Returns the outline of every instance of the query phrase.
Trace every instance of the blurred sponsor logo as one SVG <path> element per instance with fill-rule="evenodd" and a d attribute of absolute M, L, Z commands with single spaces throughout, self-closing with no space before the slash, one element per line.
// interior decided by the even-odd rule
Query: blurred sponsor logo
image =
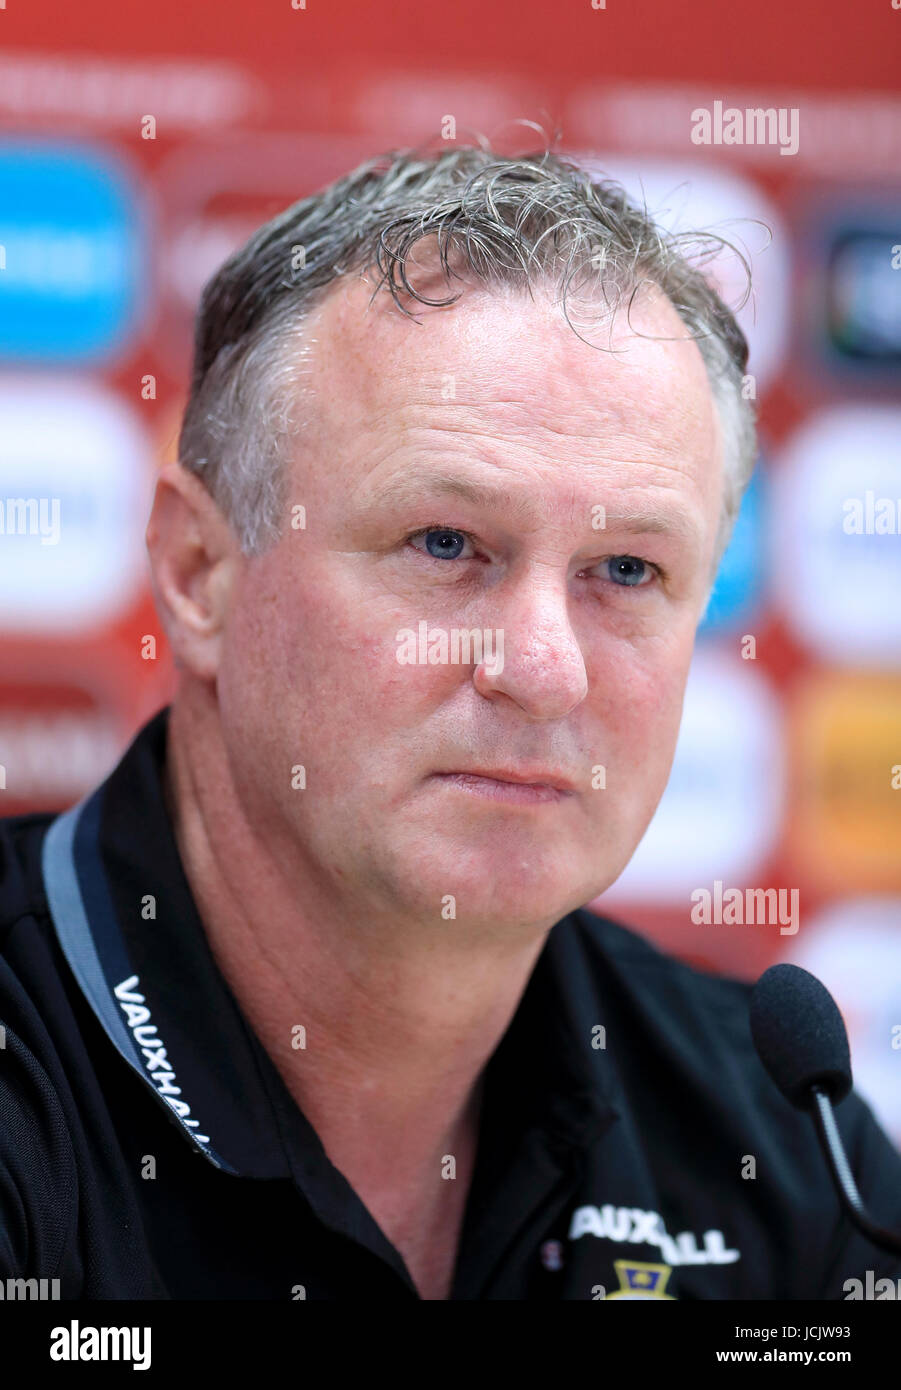
<path fill-rule="evenodd" d="M 20 697 L 0 697 L 0 814 L 11 815 L 45 807 L 57 808 L 75 802 L 108 774 L 123 751 L 122 731 L 119 718 L 111 717 L 110 710 L 98 708 L 47 707 L 37 710 L 28 708 Z"/>
<path fill-rule="evenodd" d="M 34 143 L 8 144 L 0 150 L 0 184 L 4 192 L 0 223 L 0 243 L 5 265 L 0 280 L 0 355 L 18 361 L 53 360 L 82 361 L 106 357 L 119 349 L 137 314 L 143 276 L 146 280 L 146 257 L 139 234 L 130 187 L 117 162 L 77 147 Z"/>
<path fill-rule="evenodd" d="M 901 666 L 901 545 L 896 537 L 866 525 L 866 496 L 899 500 L 901 493 L 901 408 L 879 404 L 832 407 L 813 416 L 788 442 L 771 475 L 771 503 L 768 513 L 768 571 L 771 602 L 783 611 L 801 639 L 820 656 L 846 666 L 851 664 L 893 668 Z M 860 499 L 864 524 L 858 529 L 848 527 L 848 499 Z"/>
<path fill-rule="evenodd" d="M 761 588 L 762 519 L 764 506 L 759 464 L 743 499 L 730 542 L 722 558 L 715 582 L 699 631 L 701 637 L 714 635 L 724 630 L 734 631 L 739 625 L 744 630 L 758 604 Z"/>
<path fill-rule="evenodd" d="M 646 834 L 620 879 L 602 898 L 604 912 L 614 900 L 629 902 L 686 900 L 698 884 L 720 879 L 733 883 L 753 881 L 755 873 L 780 838 L 782 817 L 782 735 L 779 702 L 755 664 L 729 660 L 718 652 L 697 649 L 687 684 L 682 721 L 670 780 Z"/>
<path fill-rule="evenodd" d="M 901 680 L 867 672 L 818 674 L 810 678 L 790 696 L 788 714 L 793 765 L 792 810 L 787 827 L 788 846 L 801 868 L 826 890 L 853 887 L 868 889 L 901 888 Z"/>
<path fill-rule="evenodd" d="M 901 1022 L 901 897 L 870 896 L 843 899 L 830 905 L 808 921 L 804 932 L 791 947 L 791 960 L 819 977 L 837 1000 L 849 1034 L 855 1087 L 873 1107 L 878 1118 L 897 1144 L 901 1144 L 901 1090 L 898 1080 L 901 1052 L 897 1044 Z"/>
<path fill-rule="evenodd" d="M 54 633 L 68 638 L 122 614 L 140 593 L 146 573 L 143 534 L 149 512 L 152 478 L 151 447 L 131 410 L 116 397 L 84 381 L 5 377 L 0 384 L 0 567 L 0 631 Z"/>

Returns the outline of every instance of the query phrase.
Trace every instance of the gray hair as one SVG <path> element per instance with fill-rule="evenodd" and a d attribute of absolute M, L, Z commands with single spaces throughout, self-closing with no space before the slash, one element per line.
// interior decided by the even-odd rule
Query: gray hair
<path fill-rule="evenodd" d="M 245 554 L 259 554 L 279 538 L 288 514 L 283 488 L 297 426 L 296 411 L 312 349 L 303 332 L 309 314 L 340 275 L 378 269 L 374 296 L 384 285 L 401 311 L 409 315 L 404 296 L 431 305 L 454 303 L 460 294 L 429 300 L 409 282 L 407 256 L 420 239 L 435 236 L 445 278 L 460 278 L 450 259 L 479 283 L 531 290 L 533 269 L 546 281 L 555 278 L 567 323 L 577 332 L 567 309 L 570 293 L 591 285 L 631 296 L 649 281 L 667 296 L 695 339 L 706 367 L 722 430 L 725 484 L 716 562 L 726 547 L 756 459 L 755 413 L 742 387 L 749 348 L 734 316 L 702 273 L 704 262 L 728 243 L 711 233 L 668 235 L 612 180 L 596 180 L 569 159 L 547 152 L 507 158 L 486 148 L 466 146 L 434 154 L 402 149 L 371 159 L 322 190 L 293 204 L 260 228 L 205 284 L 197 314 L 193 376 L 179 441 L 180 463 L 199 477 L 234 528 Z"/>

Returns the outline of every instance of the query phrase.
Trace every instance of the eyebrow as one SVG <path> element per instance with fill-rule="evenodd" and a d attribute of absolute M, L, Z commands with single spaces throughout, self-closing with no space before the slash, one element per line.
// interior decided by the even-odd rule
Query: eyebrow
<path fill-rule="evenodd" d="M 526 523 L 536 519 L 537 507 L 529 498 L 513 495 L 508 489 L 478 482 L 456 474 L 437 473 L 426 475 L 401 475 L 370 498 L 372 505 L 392 504 L 401 507 L 417 505 L 432 496 L 449 495 L 458 497 L 485 510 L 503 507 L 510 509 L 514 518 Z M 697 542 L 697 530 L 682 511 L 664 508 L 651 504 L 622 511 L 608 507 L 606 514 L 606 527 L 596 529 L 619 530 L 631 533 L 675 534 Z"/>
<path fill-rule="evenodd" d="M 524 497 L 516 498 L 508 490 L 488 484 L 481 484 L 456 474 L 436 473 L 424 475 L 403 474 L 372 497 L 374 505 L 389 502 L 400 507 L 415 505 L 431 496 L 454 495 L 486 510 L 503 505 L 511 508 L 515 517 L 522 520 L 532 520 L 535 514 L 533 503 Z"/>

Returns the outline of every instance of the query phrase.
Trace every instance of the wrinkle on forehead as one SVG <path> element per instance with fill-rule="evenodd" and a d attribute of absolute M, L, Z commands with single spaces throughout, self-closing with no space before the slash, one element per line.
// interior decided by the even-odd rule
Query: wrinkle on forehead
<path fill-rule="evenodd" d="M 447 307 L 411 306 L 422 315 L 420 324 L 404 316 L 384 290 L 370 304 L 372 285 L 361 278 L 347 278 L 316 308 L 308 329 L 318 339 L 310 374 L 319 404 L 310 443 L 322 443 L 334 478 L 341 471 L 345 485 L 354 491 L 372 470 L 382 472 L 398 448 L 408 455 L 449 455 L 465 440 L 469 457 L 497 467 L 547 464 L 549 455 L 613 465 L 646 464 L 666 475 L 714 475 L 720 451 L 719 421 L 703 358 L 672 304 L 656 289 L 635 298 L 628 323 L 624 309 L 583 344 L 550 298 L 488 288 L 466 289 L 458 303 Z"/>

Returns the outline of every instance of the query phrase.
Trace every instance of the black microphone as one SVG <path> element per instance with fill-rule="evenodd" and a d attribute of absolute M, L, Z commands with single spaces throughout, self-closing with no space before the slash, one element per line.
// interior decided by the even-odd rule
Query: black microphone
<path fill-rule="evenodd" d="M 872 1243 L 895 1254 L 901 1252 L 901 1237 L 874 1223 L 867 1214 L 852 1173 L 832 1109 L 853 1089 L 849 1045 L 843 1019 L 831 994 L 814 975 L 797 966 L 783 962 L 766 969 L 751 993 L 750 1024 L 754 1045 L 768 1074 L 791 1105 L 811 1113 L 840 1201 L 853 1223 Z"/>

